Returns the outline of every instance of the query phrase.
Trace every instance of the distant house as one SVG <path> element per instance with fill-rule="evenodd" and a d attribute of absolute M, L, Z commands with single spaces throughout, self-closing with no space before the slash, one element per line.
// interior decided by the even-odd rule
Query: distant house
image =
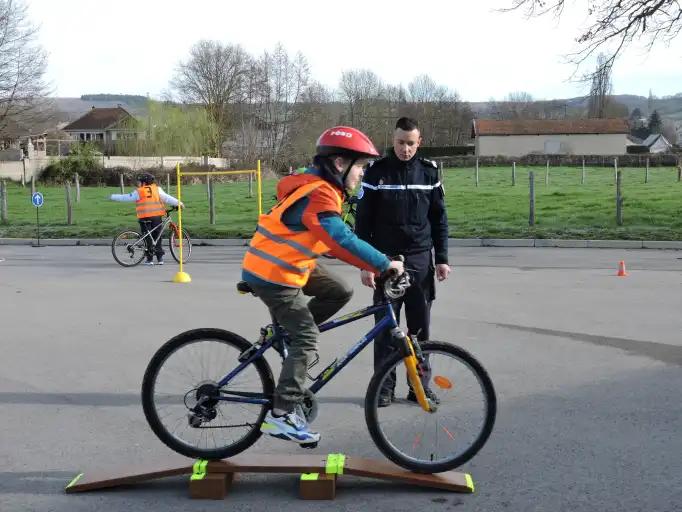
<path fill-rule="evenodd" d="M 672 146 L 668 140 L 661 134 L 652 134 L 644 140 L 641 144 L 649 148 L 648 149 L 649 153 L 666 153 L 671 152 Z"/>
<path fill-rule="evenodd" d="M 501 156 L 518 157 L 530 154 L 618 155 L 626 153 L 626 148 L 630 142 L 627 137 L 630 131 L 626 119 L 581 119 L 559 120 L 505 120 L 473 119 L 472 138 L 474 138 L 476 156 Z"/>
<path fill-rule="evenodd" d="M 139 123 L 133 116 L 120 106 L 113 108 L 97 108 L 93 107 L 87 113 L 62 128 L 64 132 L 68 133 L 72 139 L 85 142 L 90 141 L 98 143 L 105 149 L 113 148 L 117 141 L 143 139 L 143 133 L 139 128 Z"/>

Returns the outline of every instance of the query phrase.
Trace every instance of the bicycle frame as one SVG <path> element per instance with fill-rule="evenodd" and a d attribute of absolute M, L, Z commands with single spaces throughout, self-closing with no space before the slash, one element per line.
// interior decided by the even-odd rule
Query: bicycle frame
<path fill-rule="evenodd" d="M 142 237 L 138 239 L 138 242 L 145 241 L 147 237 L 151 237 L 152 241 L 152 246 L 155 246 L 158 242 L 158 241 L 164 234 L 169 223 L 173 225 L 170 215 L 167 213 L 162 223 L 158 225 L 152 229 L 145 232 Z M 154 237 L 153 232 L 158 230 L 158 236 Z M 177 235 L 177 229 L 176 232 Z"/>
<path fill-rule="evenodd" d="M 398 324 L 392 306 L 392 301 L 364 308 L 329 321 L 319 325 L 320 332 L 328 331 L 384 310 L 384 316 L 370 331 L 351 347 L 341 359 L 336 359 L 325 368 L 314 380 L 308 389 L 315 394 L 321 389 L 363 350 L 369 344 L 380 334 L 389 329 L 397 328 Z M 276 331 L 272 337 L 268 340 L 250 357 L 245 361 L 241 363 L 218 383 L 218 387 L 222 388 L 241 372 L 247 366 L 260 357 L 278 341 L 284 339 L 281 329 L 275 324 Z M 235 396 L 226 396 L 222 394 L 216 399 L 224 401 L 257 404 L 270 404 L 272 400 L 265 398 L 259 398 L 255 393 L 221 390 L 221 393 L 229 393 Z"/>

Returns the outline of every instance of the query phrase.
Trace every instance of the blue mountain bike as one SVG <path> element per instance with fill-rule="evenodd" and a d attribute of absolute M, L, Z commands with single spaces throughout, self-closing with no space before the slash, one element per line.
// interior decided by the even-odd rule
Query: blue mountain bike
<path fill-rule="evenodd" d="M 496 396 L 492 382 L 482 365 L 466 351 L 448 343 L 432 341 L 416 342 L 404 333 L 397 324 L 392 303 L 400 299 L 410 285 L 409 273 L 398 276 L 383 276 L 377 281 L 387 300 L 321 324 L 318 329 L 324 332 L 377 313 L 383 313 L 383 318 L 342 357 L 331 362 L 316 376 L 307 375 L 313 381 L 305 395 L 303 411 L 309 423 L 315 420 L 318 410 L 317 393 L 349 364 L 359 352 L 387 329 L 391 332 L 395 350 L 370 380 L 365 397 L 365 419 L 371 438 L 383 454 L 398 465 L 415 472 L 434 473 L 450 470 L 468 461 L 483 447 L 492 430 L 496 414 Z M 288 334 L 273 318 L 273 323 L 261 329 L 260 338 L 253 344 L 237 334 L 220 329 L 204 328 L 187 331 L 169 340 L 155 354 L 147 367 L 142 384 L 142 403 L 147 422 L 160 440 L 173 450 L 188 457 L 217 460 L 236 455 L 254 444 L 261 435 L 260 426 L 271 405 L 275 384 L 272 371 L 264 355 L 273 348 L 283 360 L 287 357 Z M 408 379 L 396 378 L 396 398 L 389 407 L 378 407 L 380 391 L 387 378 L 401 365 L 405 366 Z M 241 294 L 252 292 L 247 283 L 241 282 L 237 287 Z M 416 402 L 404 399 L 411 390 Z"/>

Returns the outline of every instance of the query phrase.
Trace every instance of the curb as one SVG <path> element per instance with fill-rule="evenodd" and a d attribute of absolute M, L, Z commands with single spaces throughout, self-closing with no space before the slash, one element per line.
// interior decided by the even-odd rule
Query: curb
<path fill-rule="evenodd" d="M 667 249 L 682 250 L 682 241 L 647 241 L 625 240 L 578 240 L 556 239 L 505 239 L 475 238 L 471 239 L 452 238 L 448 240 L 448 247 L 511 247 L 542 248 L 597 248 L 620 249 Z M 41 244 L 48 246 L 107 246 L 111 245 L 111 239 L 41 239 Z M 226 246 L 243 247 L 248 245 L 248 239 L 192 239 L 193 246 L 222 247 Z M 36 239 L 12 238 L 0 238 L 0 245 L 32 245 Z"/>
<path fill-rule="evenodd" d="M 523 247 L 546 248 L 598 248 L 621 249 L 671 249 L 682 250 L 682 241 L 653 241 L 619 240 L 582 240 L 560 239 L 465 239 L 450 238 L 448 241 L 448 247 Z"/>

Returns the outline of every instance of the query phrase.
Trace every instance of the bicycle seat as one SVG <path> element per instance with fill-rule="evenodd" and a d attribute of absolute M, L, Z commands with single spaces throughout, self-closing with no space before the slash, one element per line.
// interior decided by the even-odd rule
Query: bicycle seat
<path fill-rule="evenodd" d="M 240 294 L 246 294 L 250 293 L 253 294 L 254 292 L 250 285 L 245 281 L 239 281 L 236 286 L 237 290 Z"/>

